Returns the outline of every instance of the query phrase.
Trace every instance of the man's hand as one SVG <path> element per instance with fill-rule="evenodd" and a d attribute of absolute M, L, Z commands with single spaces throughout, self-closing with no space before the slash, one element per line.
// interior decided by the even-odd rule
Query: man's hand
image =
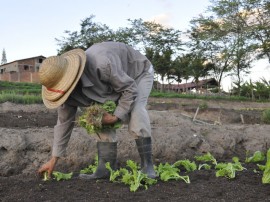
<path fill-rule="evenodd" d="M 58 157 L 52 157 L 48 162 L 42 165 L 38 171 L 39 175 L 41 175 L 45 172 L 48 172 L 48 177 L 51 178 L 52 173 L 56 164 L 58 160 Z"/>
<path fill-rule="evenodd" d="M 103 114 L 102 120 L 102 124 L 106 125 L 110 125 L 116 123 L 118 121 L 118 117 L 117 117 L 106 112 Z"/>

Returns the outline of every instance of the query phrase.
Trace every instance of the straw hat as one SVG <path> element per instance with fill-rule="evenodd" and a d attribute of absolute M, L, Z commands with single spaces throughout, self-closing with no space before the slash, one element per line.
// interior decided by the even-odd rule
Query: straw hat
<path fill-rule="evenodd" d="M 39 72 L 40 82 L 43 86 L 42 87 L 42 98 L 44 103 L 46 107 L 51 109 L 56 108 L 65 102 L 75 87 L 79 80 L 83 72 L 85 65 L 86 61 L 86 57 L 85 52 L 81 49 L 74 49 L 63 54 L 59 56 L 55 56 L 49 57 L 42 62 Z"/>

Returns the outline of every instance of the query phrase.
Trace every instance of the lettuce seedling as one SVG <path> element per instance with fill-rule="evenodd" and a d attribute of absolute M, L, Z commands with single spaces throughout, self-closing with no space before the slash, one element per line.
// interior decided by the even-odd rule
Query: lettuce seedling
<path fill-rule="evenodd" d="M 199 164 L 198 169 L 199 170 L 201 170 L 203 168 L 207 170 L 210 170 L 211 169 L 211 165 L 210 165 L 206 163 L 202 164 Z"/>
<path fill-rule="evenodd" d="M 108 161 L 105 165 L 108 170 L 110 171 L 110 176 L 109 180 L 112 182 L 116 182 L 117 180 L 116 181 L 117 177 L 119 177 L 121 175 L 121 171 L 119 170 L 113 170 L 111 167 L 109 162 Z"/>
<path fill-rule="evenodd" d="M 212 155 L 209 151 L 207 154 L 201 156 L 197 156 L 193 157 L 198 161 L 205 162 L 210 162 L 215 165 L 217 165 L 217 161 Z"/>
<path fill-rule="evenodd" d="M 265 184 L 270 184 L 270 149 L 268 149 L 267 153 L 266 157 L 267 155 L 267 160 L 265 166 L 262 179 L 262 183 Z"/>
<path fill-rule="evenodd" d="M 98 166 L 98 155 L 95 155 L 95 158 L 94 163 L 85 168 L 81 170 L 80 171 L 81 174 L 91 174 L 95 172 Z"/>
<path fill-rule="evenodd" d="M 265 156 L 261 151 L 257 151 L 250 157 L 246 157 L 246 158 L 245 162 L 248 163 L 253 163 L 260 162 L 265 160 Z"/>
<path fill-rule="evenodd" d="M 266 165 L 262 165 L 258 164 L 257 165 L 260 171 L 264 171 L 266 169 Z"/>
<path fill-rule="evenodd" d="M 130 191 L 134 192 L 138 190 L 138 188 L 143 186 L 146 189 L 148 189 L 148 186 L 157 183 L 157 180 L 148 177 L 147 174 L 143 173 L 139 170 L 138 171 L 138 166 L 134 161 L 130 160 L 127 161 L 127 167 L 130 169 L 122 168 L 118 170 L 112 170 L 109 163 L 106 163 L 106 167 L 110 172 L 110 181 L 115 182 L 121 182 L 127 185 L 129 185 L 130 189 Z"/>
<path fill-rule="evenodd" d="M 72 172 L 70 173 L 66 173 L 68 174 L 56 171 L 53 171 L 52 174 L 54 178 L 52 178 L 58 180 L 56 181 L 64 180 L 68 180 L 72 178 L 73 173 Z M 50 179 L 48 175 L 48 172 L 44 172 L 43 181 L 49 181 Z"/>
<path fill-rule="evenodd" d="M 219 163 L 214 167 L 217 169 L 216 173 L 216 177 L 225 177 L 231 179 L 235 178 L 236 172 L 237 171 L 243 171 L 245 169 L 242 165 L 237 157 L 233 157 L 232 162 L 228 163 Z"/>
<path fill-rule="evenodd" d="M 63 173 L 55 171 L 52 173 L 52 174 L 57 181 L 64 180 L 68 180 L 72 178 L 73 172 L 69 173 Z"/>
<path fill-rule="evenodd" d="M 176 161 L 173 165 L 173 167 L 176 167 L 183 166 L 187 172 L 191 172 L 197 170 L 197 166 L 195 162 L 191 162 L 191 161 L 187 159 L 185 160 L 180 160 Z"/>
<path fill-rule="evenodd" d="M 95 103 L 92 105 L 86 108 L 85 112 L 80 116 L 78 122 L 81 127 L 85 128 L 88 134 L 93 134 L 98 133 L 104 130 L 113 128 L 114 129 L 120 128 L 122 124 L 121 123 L 120 121 L 112 125 L 102 125 L 102 118 L 104 113 L 106 112 L 111 114 L 115 111 L 116 107 L 116 106 L 115 102 L 111 101 L 106 101 L 105 103 L 101 104 Z"/>
<path fill-rule="evenodd" d="M 135 192 L 139 187 L 144 186 L 146 190 L 147 188 L 148 190 L 148 185 L 152 185 L 156 183 L 158 181 L 155 179 L 150 178 L 146 175 L 148 174 L 143 173 L 139 170 L 138 170 L 139 168 L 136 162 L 132 161 L 133 160 L 129 160 L 127 161 L 127 165 L 131 170 L 131 172 L 121 171 L 123 172 L 123 176 L 121 181 L 125 184 L 129 185 L 130 187 L 130 191 L 131 191 Z"/>
<path fill-rule="evenodd" d="M 176 168 L 174 164 L 172 165 L 168 163 L 162 164 L 161 162 L 156 169 L 156 171 L 162 181 L 177 180 L 182 180 L 186 182 L 184 183 L 190 183 L 190 181 L 189 176 L 180 176 L 180 169 Z"/>

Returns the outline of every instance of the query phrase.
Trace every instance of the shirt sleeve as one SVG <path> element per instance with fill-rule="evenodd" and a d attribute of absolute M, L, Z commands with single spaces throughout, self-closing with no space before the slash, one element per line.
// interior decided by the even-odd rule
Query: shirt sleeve
<path fill-rule="evenodd" d="M 64 104 L 57 108 L 58 112 L 58 118 L 56 126 L 54 128 L 54 137 L 52 151 L 52 156 L 59 157 L 64 156 L 72 131 L 74 127 L 77 108 L 77 107 L 66 104 Z"/>
<path fill-rule="evenodd" d="M 118 117 L 120 119 L 125 122 L 127 120 L 128 114 L 132 109 L 133 105 L 134 102 L 137 96 L 137 85 L 134 79 L 128 76 L 123 70 L 122 65 L 119 58 L 116 56 L 112 59 L 111 59 L 103 70 L 103 79 L 108 82 L 109 82 L 115 91 L 121 93 L 121 96 L 119 100 L 118 99 L 118 104 L 114 113 L 114 115 Z"/>

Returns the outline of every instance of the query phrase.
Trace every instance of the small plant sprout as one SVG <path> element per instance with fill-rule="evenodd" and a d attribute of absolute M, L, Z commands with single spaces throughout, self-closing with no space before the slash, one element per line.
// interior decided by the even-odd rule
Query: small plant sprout
<path fill-rule="evenodd" d="M 97 168 L 98 164 L 98 155 L 95 155 L 94 163 L 85 168 L 81 170 L 80 171 L 81 174 L 91 174 L 95 172 Z"/>
<path fill-rule="evenodd" d="M 260 162 L 265 160 L 265 156 L 261 151 L 257 151 L 250 157 L 246 157 L 246 158 L 245 162 L 248 163 L 255 163 Z"/>
<path fill-rule="evenodd" d="M 217 165 L 217 161 L 214 157 L 209 151 L 207 154 L 200 156 L 196 156 L 194 157 L 197 161 L 206 162 L 204 163 L 209 162 L 210 162 L 215 165 Z"/>
<path fill-rule="evenodd" d="M 202 164 L 199 164 L 198 169 L 199 170 L 205 169 L 206 170 L 210 170 L 211 169 L 211 165 L 210 165 L 206 163 Z"/>
<path fill-rule="evenodd" d="M 145 174 L 138 170 L 138 165 L 133 161 L 128 159 L 127 164 L 128 169 L 124 168 L 122 168 L 118 170 L 112 170 L 109 163 L 106 163 L 106 167 L 110 172 L 110 181 L 115 182 L 121 182 L 129 186 L 130 187 L 130 191 L 133 192 L 137 191 L 140 188 L 138 187 L 143 187 L 148 190 L 148 186 L 151 185 L 156 184 L 158 180 L 150 178 Z"/>
<path fill-rule="evenodd" d="M 64 173 L 55 171 L 51 174 L 53 174 L 55 180 L 56 179 L 57 181 L 64 180 L 70 180 L 72 177 L 73 173 L 72 172 L 70 173 Z"/>
<path fill-rule="evenodd" d="M 54 178 L 52 179 L 56 179 L 58 181 L 63 180 L 67 180 L 71 179 L 73 174 L 72 172 L 70 173 L 64 173 L 56 171 L 53 171 L 52 174 Z M 43 181 L 49 181 L 50 179 L 48 173 L 49 172 L 44 172 L 43 177 Z"/>
<path fill-rule="evenodd" d="M 45 181 L 49 181 L 50 180 L 48 172 L 44 172 L 43 175 L 43 179 L 41 180 Z"/>
<path fill-rule="evenodd" d="M 156 167 L 157 174 L 158 174 L 161 180 L 167 182 L 165 181 L 174 180 L 182 180 L 186 183 L 190 183 L 190 181 L 189 176 L 180 176 L 180 169 L 176 168 L 174 164 L 172 165 L 168 163 L 162 164 L 161 162 L 158 167 Z"/>
<path fill-rule="evenodd" d="M 197 168 L 197 166 L 195 162 L 190 162 L 192 161 L 185 159 L 187 160 L 180 160 L 176 161 L 173 165 L 175 167 L 180 167 L 180 166 L 184 168 L 187 172 L 191 172 L 196 170 Z"/>
<path fill-rule="evenodd" d="M 216 172 L 216 177 L 225 177 L 229 179 L 234 179 L 237 171 L 243 171 L 245 169 L 241 164 L 238 157 L 233 157 L 232 162 L 228 163 L 219 163 L 215 166 Z"/>

